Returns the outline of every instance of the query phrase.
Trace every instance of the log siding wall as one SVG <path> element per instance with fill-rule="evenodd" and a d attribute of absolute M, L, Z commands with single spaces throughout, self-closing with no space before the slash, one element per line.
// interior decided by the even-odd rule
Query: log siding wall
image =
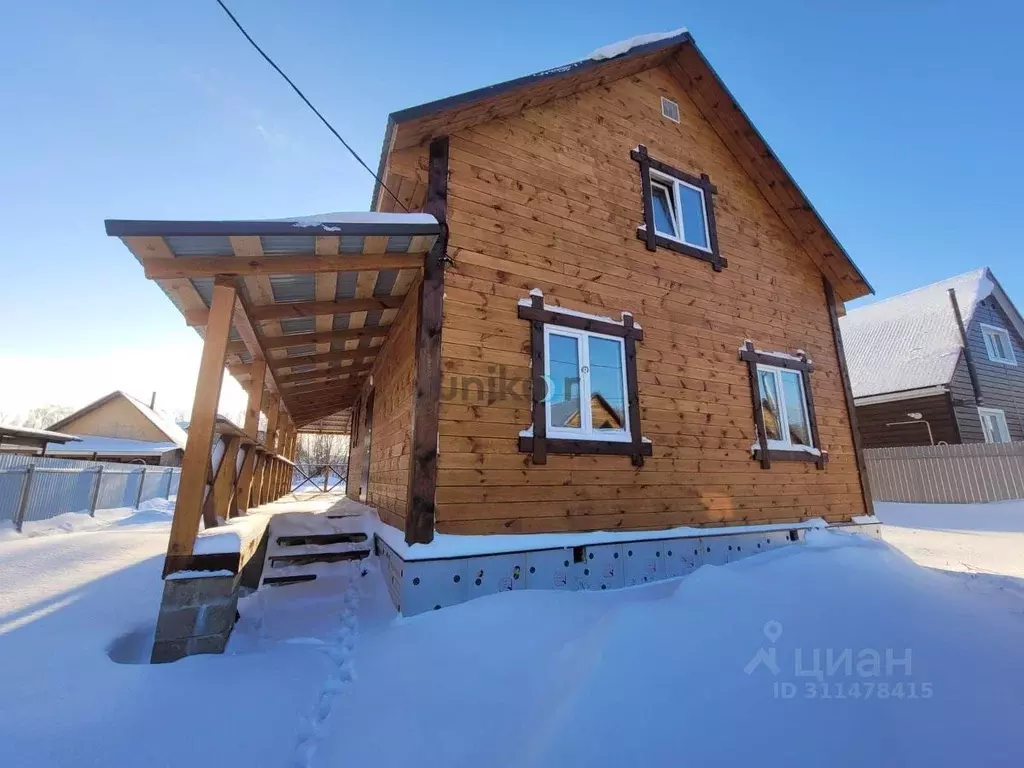
<path fill-rule="evenodd" d="M 949 394 L 939 394 L 930 396 L 857 407 L 857 417 L 864 449 L 905 446 L 929 446 L 928 432 L 922 422 L 889 427 L 885 425 L 911 421 L 907 413 L 921 413 L 924 420 L 930 425 L 935 443 L 945 442 L 951 444 L 959 443 L 960 439 Z"/>
<path fill-rule="evenodd" d="M 865 513 L 840 375 L 819 271 L 669 72 L 658 69 L 453 134 L 450 139 L 449 252 L 455 263 L 446 270 L 436 529 L 463 534 L 649 528 L 790 521 L 815 516 L 841 521 Z M 517 450 L 519 431 L 530 425 L 530 324 L 517 318 L 517 300 L 540 287 L 548 303 L 612 317 L 631 311 L 646 336 L 636 347 L 643 434 L 653 441 L 653 456 L 639 469 L 627 457 L 551 455 L 542 467 Z M 736 351 L 749 337 L 760 350 L 806 351 L 816 364 L 812 384 L 822 445 L 831 455 L 825 471 L 805 463 L 782 462 L 765 471 L 750 456 L 755 430 L 747 370 Z M 716 273 L 706 263 L 662 248 L 650 253 L 634 233 L 642 220 L 639 174 L 629 152 L 642 142 L 661 160 L 695 175 L 707 172 L 719 190 L 715 202 L 720 249 L 729 267 Z M 680 106 L 680 124 L 661 118 L 660 96 L 672 97 Z"/>
<path fill-rule="evenodd" d="M 1004 410 L 1012 441 L 1024 441 L 1024 343 L 995 300 L 990 295 L 976 307 L 967 330 L 968 343 L 978 375 L 984 407 Z M 963 443 L 985 442 L 984 436 L 965 360 L 962 354 L 950 385 Z M 991 361 L 984 342 L 982 324 L 1004 328 L 1010 335 L 1017 364 L 1013 366 Z"/>
<path fill-rule="evenodd" d="M 376 508 L 382 520 L 388 524 L 404 530 L 408 499 L 412 430 L 412 403 L 414 398 L 415 346 L 419 285 L 418 280 L 410 289 L 405 301 L 395 318 L 386 341 L 376 359 L 372 372 L 374 396 L 369 478 L 366 503 Z M 363 408 L 369 388 L 362 393 L 360 409 L 354 415 L 359 421 L 356 438 L 353 442 L 349 461 L 347 495 L 358 500 L 364 448 L 365 420 Z"/>

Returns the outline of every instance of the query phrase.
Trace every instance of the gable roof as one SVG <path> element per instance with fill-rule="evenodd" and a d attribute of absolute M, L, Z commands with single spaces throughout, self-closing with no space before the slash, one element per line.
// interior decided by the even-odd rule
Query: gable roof
<path fill-rule="evenodd" d="M 1020 334 L 1024 331 L 1024 322 L 988 268 L 981 268 L 850 311 L 839 321 L 855 398 L 948 385 L 951 380 L 963 346 L 948 290 L 954 289 L 965 327 L 969 327 L 976 308 L 981 301 L 993 295 Z"/>
<path fill-rule="evenodd" d="M 418 188 L 409 193 L 397 189 L 423 185 L 401 184 L 402 178 L 389 172 L 389 159 L 392 154 L 485 122 L 517 114 L 526 108 L 534 107 L 663 65 L 670 71 L 750 177 L 791 233 L 830 282 L 840 300 L 847 301 L 873 293 L 873 289 L 694 43 L 692 35 L 684 29 L 669 33 L 646 35 L 598 49 L 587 58 L 574 63 L 394 112 L 389 117 L 377 176 L 390 190 L 418 208 L 416 196 L 424 191 Z M 371 202 L 371 210 L 393 210 L 397 205 L 377 181 Z"/>
<path fill-rule="evenodd" d="M 146 403 L 122 391 L 117 390 L 87 405 L 63 419 L 48 427 L 51 431 L 58 431 L 63 427 L 84 415 L 99 408 L 118 397 L 122 397 L 132 405 L 161 432 L 166 436 L 168 441 L 175 444 L 179 448 L 185 449 L 188 434 L 170 418 L 149 407 Z"/>

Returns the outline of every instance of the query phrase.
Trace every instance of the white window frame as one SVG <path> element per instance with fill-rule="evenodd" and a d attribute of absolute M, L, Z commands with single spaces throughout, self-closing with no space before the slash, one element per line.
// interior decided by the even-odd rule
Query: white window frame
<path fill-rule="evenodd" d="M 1004 411 L 1000 409 L 992 408 L 979 407 L 978 410 L 986 443 L 1008 443 L 1012 441 L 1009 430 Z M 1006 439 L 995 440 L 988 423 L 986 419 L 987 416 L 996 416 L 1001 424 L 1001 433 L 999 437 L 1005 437 Z"/>
<path fill-rule="evenodd" d="M 674 100 L 663 96 L 661 98 L 661 109 L 663 117 L 676 123 L 680 123 L 680 111 L 678 103 Z M 666 104 L 670 104 L 674 109 L 676 117 L 672 117 L 666 109 Z"/>
<path fill-rule="evenodd" d="M 652 216 L 651 226 L 655 227 L 656 234 L 665 238 L 710 254 L 714 253 L 711 247 L 711 235 L 709 227 L 708 208 L 705 192 L 702 188 L 660 172 L 650 169 L 651 185 L 657 184 L 668 188 L 672 204 L 675 226 L 678 234 L 674 235 L 657 229 L 656 217 Z M 679 192 L 679 187 L 687 187 L 699 193 L 703 208 L 704 240 L 707 245 L 703 246 L 685 240 L 684 220 L 682 214 L 682 198 Z M 651 193 L 653 198 L 653 189 Z"/>
<path fill-rule="evenodd" d="M 547 437 L 553 439 L 593 440 L 611 442 L 631 442 L 631 436 L 628 407 L 629 399 L 629 387 L 626 375 L 625 340 L 621 337 L 580 330 L 552 324 L 545 324 L 544 329 L 545 358 L 544 363 L 545 369 L 544 374 L 549 383 L 549 393 L 551 380 L 550 339 L 551 334 L 575 338 L 577 342 L 579 373 L 580 405 L 580 428 L 554 426 L 551 415 L 551 400 L 550 395 L 545 402 L 545 414 Z M 623 428 L 618 430 L 600 430 L 591 428 L 591 393 L 589 349 L 588 338 L 596 338 L 616 342 L 619 346 L 623 390 Z"/>
<path fill-rule="evenodd" d="M 761 390 L 760 375 L 763 371 L 773 373 L 776 383 L 776 393 L 779 409 L 780 433 L 785 438 L 780 440 L 768 438 L 767 442 L 770 450 L 794 450 L 817 449 L 811 427 L 811 415 L 804 385 L 804 377 L 800 371 L 765 364 L 757 363 L 758 389 Z M 790 436 L 788 413 L 788 407 L 785 401 L 782 379 L 783 372 L 795 375 L 799 383 L 800 390 L 808 432 L 808 445 L 804 446 L 792 443 Z M 762 419 L 764 418 L 763 403 L 763 391 L 758 407 L 762 408 Z"/>
<path fill-rule="evenodd" d="M 982 334 L 989 360 L 995 362 L 1006 365 L 1017 366 L 1011 335 L 1006 329 L 999 327 L 981 323 Z M 990 340 L 990 336 L 1000 336 L 1009 355 L 1007 358 L 999 357 L 994 344 Z"/>

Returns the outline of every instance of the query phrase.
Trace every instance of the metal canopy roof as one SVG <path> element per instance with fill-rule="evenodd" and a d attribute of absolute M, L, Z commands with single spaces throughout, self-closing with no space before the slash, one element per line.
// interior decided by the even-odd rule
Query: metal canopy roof
<path fill-rule="evenodd" d="M 267 388 L 277 395 L 297 428 L 350 407 L 406 296 L 419 278 L 425 256 L 440 234 L 441 226 L 433 216 L 422 214 L 359 212 L 279 220 L 200 221 L 107 220 L 107 234 L 120 238 L 143 266 L 147 277 L 156 281 L 186 319 L 201 335 L 205 331 L 215 276 L 234 277 L 238 293 L 226 368 L 246 387 L 253 360 L 267 360 Z"/>

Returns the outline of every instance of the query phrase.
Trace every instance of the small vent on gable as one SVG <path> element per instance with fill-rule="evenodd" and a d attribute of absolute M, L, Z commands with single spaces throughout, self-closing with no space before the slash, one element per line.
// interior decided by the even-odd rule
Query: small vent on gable
<path fill-rule="evenodd" d="M 680 122 L 679 106 L 676 101 L 663 97 L 661 99 L 661 110 L 664 117 L 678 123 Z"/>

